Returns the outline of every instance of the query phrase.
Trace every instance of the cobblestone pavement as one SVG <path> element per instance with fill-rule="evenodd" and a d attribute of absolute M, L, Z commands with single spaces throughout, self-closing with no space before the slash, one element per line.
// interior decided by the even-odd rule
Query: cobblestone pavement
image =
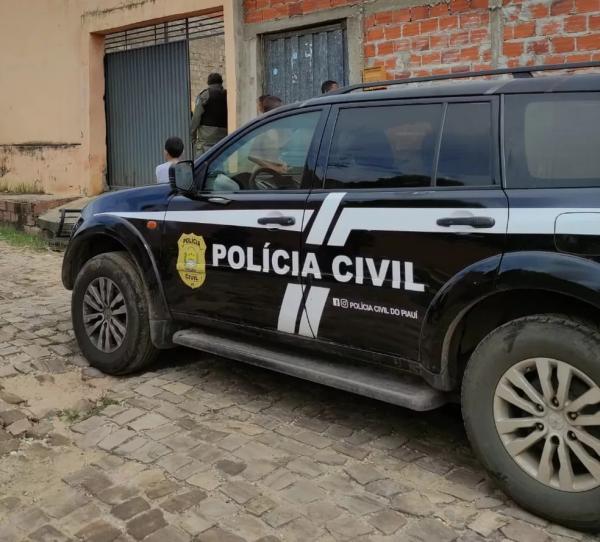
<path fill-rule="evenodd" d="M 87 540 L 95 542 L 130 541 L 274 542 L 279 541 L 498 541 L 593 540 L 588 536 L 556 526 L 525 513 L 494 488 L 472 456 L 462 426 L 458 407 L 451 406 L 425 415 L 192 351 L 168 351 L 150 371 L 133 377 L 109 378 L 86 366 L 72 337 L 69 309 L 70 295 L 59 282 L 61 254 L 12 248 L 0 243 L 0 538 L 1 542 Z"/>

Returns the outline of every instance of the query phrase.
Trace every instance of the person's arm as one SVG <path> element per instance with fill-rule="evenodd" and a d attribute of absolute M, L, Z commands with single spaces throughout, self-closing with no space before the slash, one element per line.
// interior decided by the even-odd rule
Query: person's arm
<path fill-rule="evenodd" d="M 191 134 L 194 139 L 197 131 L 200 125 L 201 118 L 204 112 L 205 106 L 208 100 L 208 92 L 206 89 L 197 96 L 194 110 L 191 123 Z"/>

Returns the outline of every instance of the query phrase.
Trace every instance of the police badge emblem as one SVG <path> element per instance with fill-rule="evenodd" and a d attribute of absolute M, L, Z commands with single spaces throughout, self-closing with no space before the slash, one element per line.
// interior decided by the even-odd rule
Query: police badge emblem
<path fill-rule="evenodd" d="M 198 288 L 204 284 L 206 273 L 206 268 L 205 259 L 206 245 L 202 236 L 198 236 L 194 234 L 182 234 L 178 241 L 178 257 L 176 267 L 182 281 L 188 286 L 193 289 Z"/>

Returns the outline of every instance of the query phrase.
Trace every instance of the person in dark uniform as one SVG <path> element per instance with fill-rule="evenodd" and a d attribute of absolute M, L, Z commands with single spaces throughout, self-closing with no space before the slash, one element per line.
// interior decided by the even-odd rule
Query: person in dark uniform
<path fill-rule="evenodd" d="M 207 77 L 208 88 L 205 89 L 196 97 L 194 110 L 191 123 L 191 134 L 194 147 L 195 155 L 202 154 L 227 135 L 227 94 L 226 90 L 223 86 L 223 81 L 222 76 L 218 73 L 212 73 Z"/>

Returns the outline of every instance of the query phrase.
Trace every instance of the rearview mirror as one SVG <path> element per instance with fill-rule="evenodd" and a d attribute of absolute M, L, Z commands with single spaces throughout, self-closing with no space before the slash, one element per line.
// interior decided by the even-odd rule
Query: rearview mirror
<path fill-rule="evenodd" d="M 172 187 L 182 192 L 191 192 L 195 190 L 194 177 L 194 165 L 193 161 L 181 161 L 171 165 L 169 169 L 169 179 Z"/>

